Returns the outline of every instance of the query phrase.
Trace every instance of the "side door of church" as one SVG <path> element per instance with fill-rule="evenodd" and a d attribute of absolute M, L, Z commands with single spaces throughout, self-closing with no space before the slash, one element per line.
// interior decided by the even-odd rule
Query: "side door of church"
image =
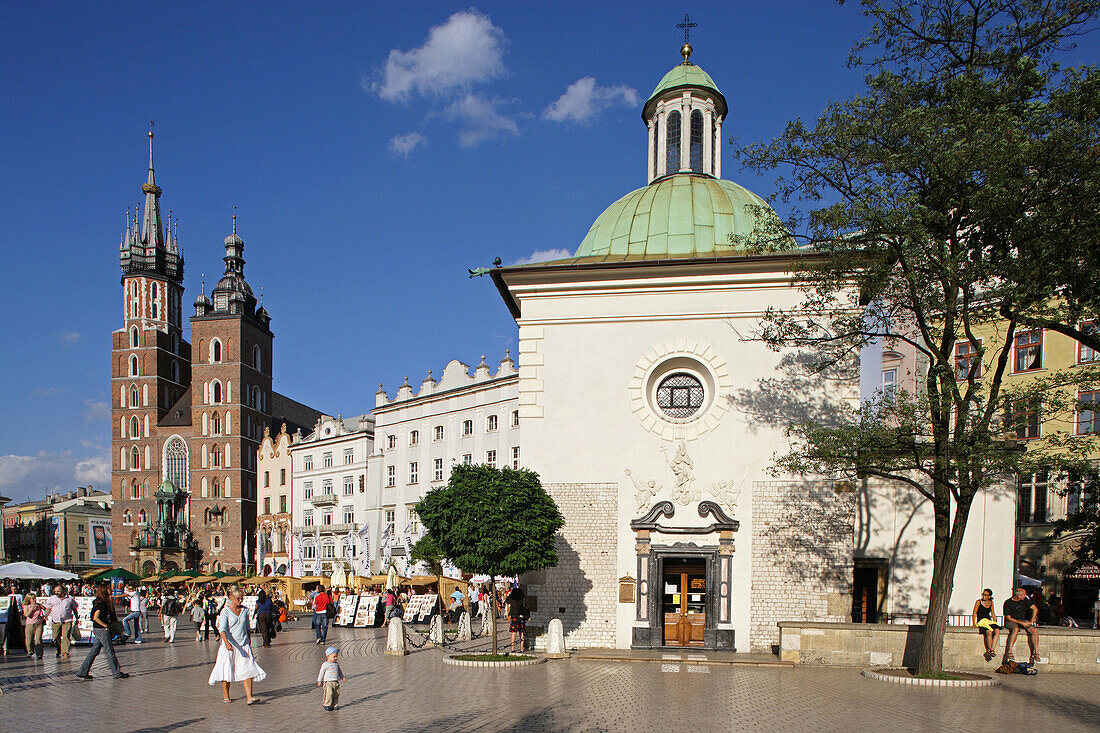
<path fill-rule="evenodd" d="M 705 641 L 706 601 L 706 567 L 702 562 L 671 558 L 666 560 L 663 576 L 662 614 L 663 618 L 663 641 L 665 645 L 692 646 L 703 646 Z"/>

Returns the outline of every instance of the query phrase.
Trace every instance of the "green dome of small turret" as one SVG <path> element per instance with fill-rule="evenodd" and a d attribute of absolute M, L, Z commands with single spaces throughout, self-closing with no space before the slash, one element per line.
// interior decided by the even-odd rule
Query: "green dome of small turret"
<path fill-rule="evenodd" d="M 684 61 L 671 69 L 661 80 L 650 96 L 643 108 L 642 115 L 643 119 L 648 119 L 652 112 L 658 98 L 664 93 L 684 88 L 702 88 L 708 90 L 715 98 L 715 102 L 719 116 L 724 117 L 727 112 L 727 104 L 724 97 L 709 74 L 696 65 L 687 60 L 691 53 L 691 46 L 686 44 L 681 54 L 684 54 Z"/>

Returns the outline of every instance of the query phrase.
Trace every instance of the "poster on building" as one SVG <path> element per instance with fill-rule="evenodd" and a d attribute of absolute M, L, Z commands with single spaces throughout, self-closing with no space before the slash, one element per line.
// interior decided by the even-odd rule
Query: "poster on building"
<path fill-rule="evenodd" d="M 359 597 L 357 595 L 345 594 L 340 597 L 337 617 L 335 620 L 335 625 L 342 626 L 350 626 L 354 623 L 356 616 L 357 605 Z"/>
<path fill-rule="evenodd" d="M 377 608 L 379 596 L 375 595 L 361 594 L 359 598 L 354 622 L 354 626 L 359 628 L 371 626 L 374 626 L 376 622 Z"/>
<path fill-rule="evenodd" d="M 112 562 L 112 545 L 111 522 L 110 517 L 89 519 L 89 530 L 91 537 L 91 545 L 89 549 L 89 564 L 93 566 L 110 566 Z"/>
<path fill-rule="evenodd" d="M 56 569 L 62 567 L 63 562 L 61 549 L 62 545 L 60 534 L 60 524 L 58 516 L 52 516 L 50 519 L 52 529 L 53 547 L 53 565 Z"/>

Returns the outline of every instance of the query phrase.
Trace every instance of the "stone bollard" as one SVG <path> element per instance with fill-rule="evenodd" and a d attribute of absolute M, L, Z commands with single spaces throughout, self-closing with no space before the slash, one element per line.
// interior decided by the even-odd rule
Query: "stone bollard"
<path fill-rule="evenodd" d="M 430 621 L 428 636 L 429 642 L 438 646 L 442 646 L 444 641 L 443 627 L 441 615 L 433 615 Z"/>
<path fill-rule="evenodd" d="M 389 620 L 386 655 L 404 656 L 409 654 L 404 633 L 402 619 L 397 616 Z"/>
<path fill-rule="evenodd" d="M 546 654 L 547 658 L 565 658 L 569 656 L 566 650 L 562 623 L 560 619 L 554 618 L 549 621 L 547 632 L 547 643 Z"/>
<path fill-rule="evenodd" d="M 463 612 L 460 619 L 457 639 L 460 641 L 469 641 L 472 639 L 470 615 L 469 612 Z"/>

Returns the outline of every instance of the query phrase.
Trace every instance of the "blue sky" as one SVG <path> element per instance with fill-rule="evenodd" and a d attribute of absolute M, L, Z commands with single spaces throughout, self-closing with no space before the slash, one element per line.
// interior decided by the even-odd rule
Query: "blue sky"
<path fill-rule="evenodd" d="M 639 107 L 666 71 L 679 62 L 679 21 L 687 10 L 696 22 L 693 60 L 710 73 L 730 103 L 724 130 L 746 141 L 770 139 L 793 117 L 814 117 L 828 101 L 859 93 L 861 73 L 844 68 L 848 50 L 867 26 L 856 5 L 811 1 L 759 3 L 299 3 L 3 3 L 0 9 L 0 282 L 9 302 L 1 323 L 4 439 L 0 447 L 0 492 L 17 499 L 89 483 L 106 488 L 109 471 L 109 335 L 122 324 L 117 249 L 127 210 L 142 200 L 148 119 L 156 120 L 156 167 L 162 205 L 177 217 L 186 264 L 186 304 L 219 276 L 234 205 L 245 244 L 246 276 L 273 316 L 276 389 L 327 412 L 349 415 L 370 410 L 379 381 L 392 393 L 407 374 L 414 384 L 455 357 L 474 365 L 484 353 L 492 364 L 517 341 L 515 325 L 488 279 L 467 279 L 466 268 L 576 248 L 597 215 L 615 199 L 645 183 L 646 140 Z M 767 197 L 772 181 L 739 173 L 726 146 L 724 174 Z M 1096 60 L 1099 45 L 1089 37 L 1069 61 Z"/>

